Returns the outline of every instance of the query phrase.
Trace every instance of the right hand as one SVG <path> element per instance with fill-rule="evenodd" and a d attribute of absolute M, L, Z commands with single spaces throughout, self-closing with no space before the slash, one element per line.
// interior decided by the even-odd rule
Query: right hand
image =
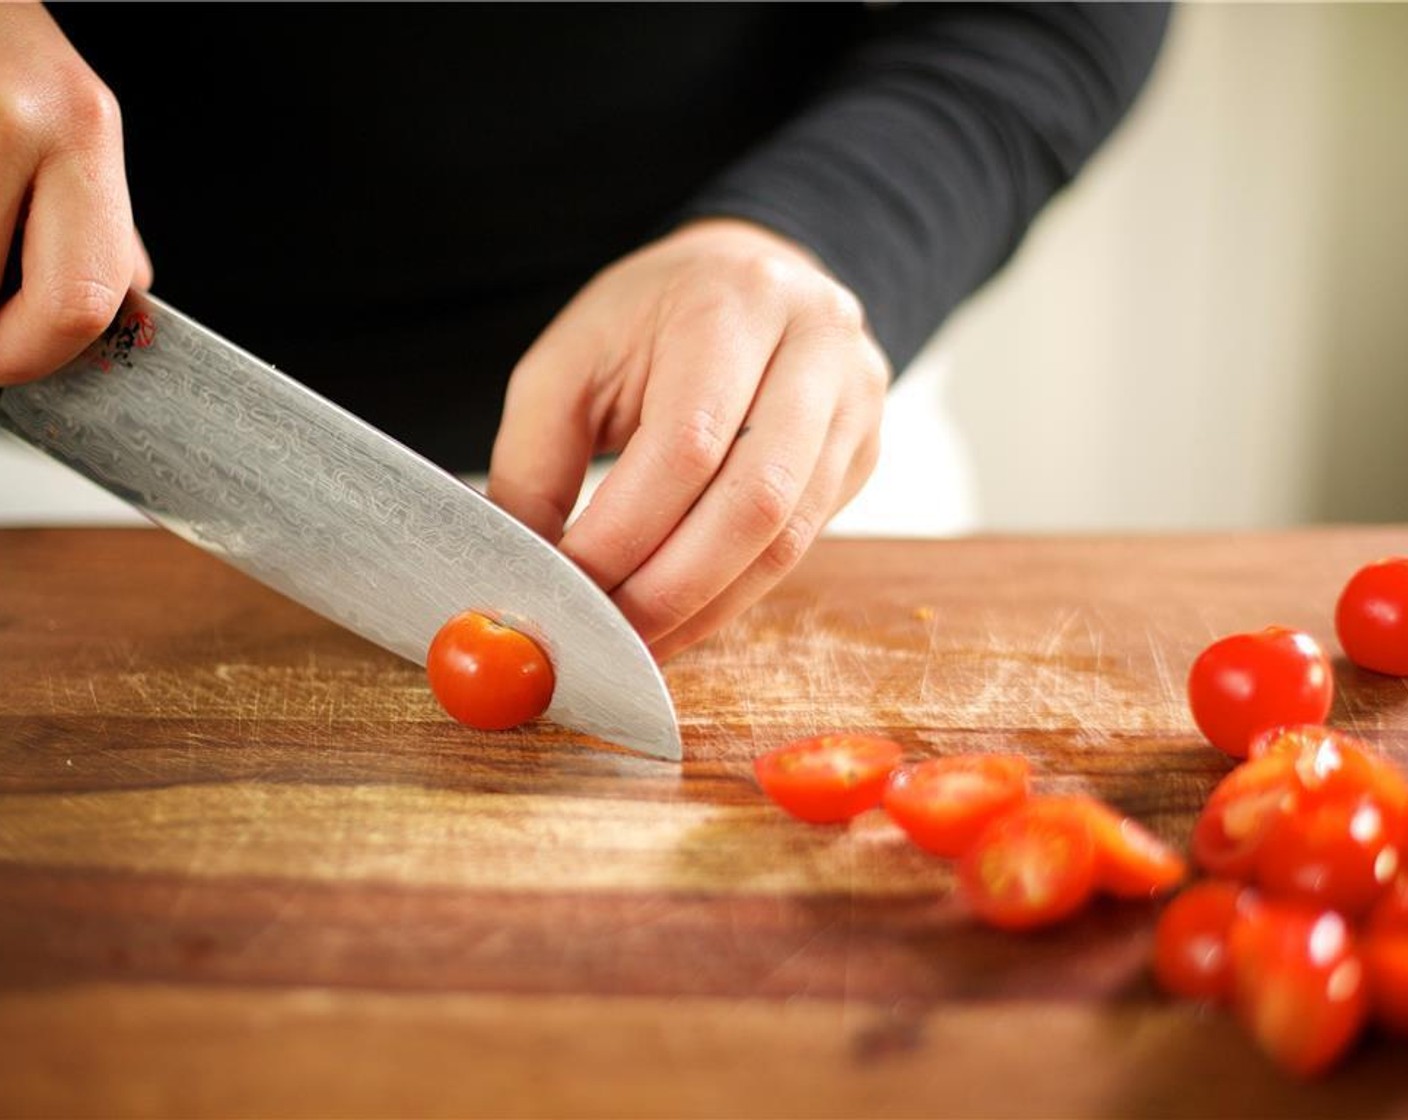
<path fill-rule="evenodd" d="M 0 4 L 0 263 L 5 260 L 22 232 L 21 287 L 0 304 L 0 386 L 33 380 L 57 370 L 105 331 L 129 289 L 149 287 L 153 269 L 134 227 L 125 173 L 120 115 L 116 99 L 69 43 L 46 10 L 38 3 Z"/>

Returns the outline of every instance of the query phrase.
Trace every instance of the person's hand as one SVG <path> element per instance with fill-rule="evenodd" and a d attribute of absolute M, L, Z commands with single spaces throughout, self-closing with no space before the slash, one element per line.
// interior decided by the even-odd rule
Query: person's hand
<path fill-rule="evenodd" d="M 152 268 L 134 228 L 124 168 L 119 110 L 115 98 L 77 54 L 44 8 L 38 3 L 0 3 L 0 264 L 22 232 L 21 287 L 0 304 L 0 385 L 32 380 L 60 368 L 106 329 L 130 287 L 149 287 Z"/>
<path fill-rule="evenodd" d="M 490 469 L 489 496 L 559 547 L 611 595 L 660 661 L 710 633 L 757 600 L 798 562 L 828 520 L 857 492 L 875 465 L 889 365 L 867 330 L 859 301 L 796 244 L 743 220 L 713 219 L 690 224 L 611 266 L 586 286 L 531 347 L 512 375 Z M 592 455 L 620 450 L 620 455 L 584 511 L 563 534 Z"/>

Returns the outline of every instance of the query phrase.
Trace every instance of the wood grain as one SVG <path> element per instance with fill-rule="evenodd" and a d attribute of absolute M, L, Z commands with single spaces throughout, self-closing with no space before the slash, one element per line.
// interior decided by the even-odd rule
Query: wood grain
<path fill-rule="evenodd" d="M 1299 1087 L 1271 1071 L 1228 1023 L 1160 999 L 1146 976 L 1154 907 L 1102 901 L 1070 926 L 1030 937 L 1003 936 L 975 928 L 952 896 L 949 868 L 918 853 L 877 813 L 846 828 L 803 827 L 765 805 L 751 780 L 751 757 L 783 739 L 832 727 L 882 729 L 920 755 L 1016 749 L 1031 757 L 1045 788 L 1098 792 L 1181 845 L 1201 800 L 1228 766 L 1192 729 L 1181 695 L 1188 663 L 1214 635 L 1278 622 L 1305 627 L 1335 649 L 1330 613 L 1343 578 L 1367 559 L 1408 549 L 1408 530 L 1387 526 L 1236 536 L 823 543 L 788 581 L 743 620 L 666 668 L 685 731 L 685 764 L 650 761 L 543 724 L 503 735 L 474 735 L 440 716 L 417 669 L 360 641 L 164 534 L 139 530 L 0 531 L 0 1114 L 11 1116 L 763 1115 L 1092 1116 L 1408 1115 L 1408 1053 L 1376 1037 L 1326 1083 Z M 1334 719 L 1408 763 L 1408 686 L 1339 662 Z"/>

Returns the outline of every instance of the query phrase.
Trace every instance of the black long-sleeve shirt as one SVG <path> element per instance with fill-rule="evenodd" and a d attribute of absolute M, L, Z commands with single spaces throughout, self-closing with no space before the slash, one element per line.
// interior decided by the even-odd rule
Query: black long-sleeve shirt
<path fill-rule="evenodd" d="M 618 5 L 55 5 L 54 16 L 122 104 L 134 213 L 156 265 L 158 294 L 452 469 L 485 466 L 511 366 L 568 298 L 597 270 L 685 218 L 717 213 L 759 220 L 809 247 L 859 296 L 891 364 L 901 369 L 953 308 L 1007 259 L 1042 204 L 1067 182 L 1123 115 L 1151 70 L 1168 18 L 1164 4 Z"/>

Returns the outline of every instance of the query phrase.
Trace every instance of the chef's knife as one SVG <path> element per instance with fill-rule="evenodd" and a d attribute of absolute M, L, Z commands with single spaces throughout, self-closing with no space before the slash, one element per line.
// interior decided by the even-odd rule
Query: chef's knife
<path fill-rule="evenodd" d="M 103 338 L 54 376 L 0 391 L 0 425 L 137 507 L 154 521 L 269 586 L 398 655 L 423 665 L 430 640 L 443 622 L 462 609 L 478 609 L 525 631 L 542 644 L 555 666 L 556 686 L 546 717 L 564 726 L 661 758 L 680 759 L 682 745 L 670 695 L 649 650 L 607 596 L 557 550 L 470 487 L 399 443 L 150 295 L 132 293 Z"/>

